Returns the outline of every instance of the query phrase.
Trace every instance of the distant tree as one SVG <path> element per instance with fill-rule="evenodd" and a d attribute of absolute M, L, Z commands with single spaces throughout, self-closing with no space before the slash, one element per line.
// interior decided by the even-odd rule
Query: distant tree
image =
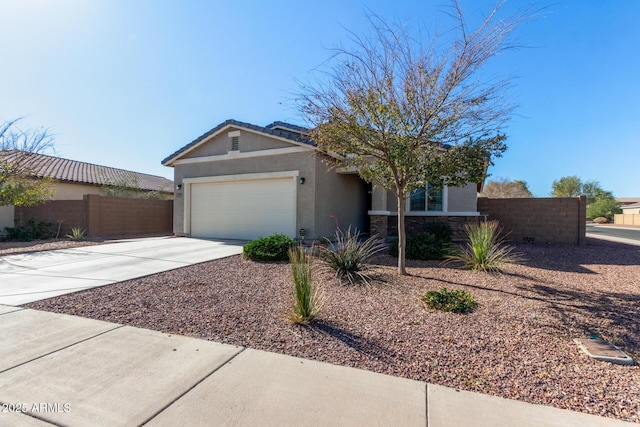
<path fill-rule="evenodd" d="M 51 186 L 52 180 L 45 178 L 35 178 L 31 164 L 34 154 L 41 153 L 53 148 L 53 136 L 44 129 L 35 129 L 23 130 L 18 127 L 19 119 L 9 121 L 5 121 L 0 127 L 0 206 L 12 205 L 19 206 L 27 206 L 43 202 L 51 198 L 54 191 Z"/>
<path fill-rule="evenodd" d="M 482 197 L 495 198 L 529 198 L 533 196 L 528 187 L 527 181 L 518 180 L 512 181 L 505 179 L 498 179 L 496 180 L 491 180 L 485 185 L 481 194 Z"/>
<path fill-rule="evenodd" d="M 552 187 L 553 188 L 552 195 L 555 197 L 574 197 L 580 195 L 585 195 L 587 199 L 587 209 L 586 216 L 590 219 L 601 217 L 612 219 L 614 214 L 621 213 L 620 204 L 616 201 L 612 192 L 605 190 L 600 186 L 599 182 L 594 180 L 582 182 L 577 176 L 567 176 L 553 182 Z"/>
<path fill-rule="evenodd" d="M 622 213 L 622 209 L 620 208 L 620 204 L 612 197 L 608 198 L 601 198 L 596 200 L 588 205 L 586 214 L 587 218 L 592 219 L 600 217 L 606 218 L 610 220 L 613 218 L 614 214 Z"/>
<path fill-rule="evenodd" d="M 405 262 L 406 237 L 405 226 L 405 201 L 411 192 L 423 188 L 428 184 L 458 186 L 484 179 L 486 166 L 492 157 L 498 157 L 506 150 L 505 137 L 501 132 L 502 125 L 507 121 L 513 108 L 505 96 L 508 80 L 493 81 L 484 79 L 479 75 L 489 60 L 512 47 L 506 39 L 524 18 L 521 14 L 498 19 L 501 1 L 475 29 L 469 28 L 457 1 L 452 1 L 451 13 L 454 23 L 448 43 L 434 36 L 427 44 L 408 34 L 403 28 L 389 25 L 377 17 L 370 18 L 373 33 L 372 37 L 359 37 L 351 33 L 355 49 L 335 48 L 335 62 L 329 62 L 326 83 L 317 83 L 315 87 L 302 85 L 298 100 L 301 112 L 311 126 L 310 134 L 321 150 L 334 155 L 335 166 L 355 169 L 364 180 L 393 192 L 397 198 L 398 226 L 398 272 L 406 275 Z"/>
<path fill-rule="evenodd" d="M 563 177 L 558 180 L 553 181 L 552 186 L 552 197 L 576 197 L 582 194 L 582 183 L 579 177 L 575 176 L 566 176 L 568 177 Z"/>
<path fill-rule="evenodd" d="M 611 191 L 607 191 L 601 188 L 599 182 L 595 181 L 587 181 L 582 184 L 582 192 L 587 198 L 587 204 L 592 203 L 597 200 L 606 199 L 614 199 L 613 193 Z"/>

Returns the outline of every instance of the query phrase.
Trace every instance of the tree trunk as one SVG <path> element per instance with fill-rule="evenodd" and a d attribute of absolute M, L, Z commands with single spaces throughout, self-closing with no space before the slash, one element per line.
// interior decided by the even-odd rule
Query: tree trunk
<path fill-rule="evenodd" d="M 406 198 L 403 196 L 398 196 L 398 254 L 398 273 L 401 275 L 406 275 L 406 268 L 405 264 L 406 258 L 405 254 L 406 248 L 405 216 L 405 206 Z"/>

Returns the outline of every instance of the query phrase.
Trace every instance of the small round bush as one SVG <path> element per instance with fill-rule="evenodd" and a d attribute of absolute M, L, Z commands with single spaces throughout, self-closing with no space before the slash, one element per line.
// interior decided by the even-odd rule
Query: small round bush
<path fill-rule="evenodd" d="M 440 260 L 445 256 L 444 242 L 437 239 L 435 235 L 426 233 L 428 234 L 417 234 L 407 238 L 406 247 L 406 258 L 417 260 Z M 390 255 L 397 257 L 398 255 L 398 245 L 399 241 L 397 237 L 390 243 Z"/>
<path fill-rule="evenodd" d="M 430 308 L 448 312 L 462 313 L 466 313 L 472 310 L 477 304 L 469 293 L 459 290 L 448 290 L 447 288 L 443 288 L 438 291 L 428 291 L 421 300 Z"/>
<path fill-rule="evenodd" d="M 425 227 L 427 233 L 434 235 L 437 240 L 444 243 L 449 243 L 452 241 L 453 231 L 451 227 L 448 223 L 440 221 L 434 221 L 436 222 L 427 223 Z"/>
<path fill-rule="evenodd" d="M 248 259 L 256 261 L 265 261 L 269 262 L 274 261 L 287 261 L 289 257 L 288 253 L 289 249 L 297 244 L 296 240 L 282 234 L 275 234 L 266 238 L 262 237 L 256 240 L 250 241 L 243 249 L 243 256 Z"/>

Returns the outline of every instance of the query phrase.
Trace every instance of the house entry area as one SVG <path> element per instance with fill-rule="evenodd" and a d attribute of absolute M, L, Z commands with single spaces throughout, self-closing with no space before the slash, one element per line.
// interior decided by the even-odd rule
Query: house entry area
<path fill-rule="evenodd" d="M 188 195 L 185 199 L 185 212 L 190 212 L 185 217 L 185 230 L 193 237 L 250 240 L 280 232 L 290 237 L 295 237 L 296 213 L 296 177 L 290 176 L 252 177 L 248 179 L 241 175 L 224 177 L 213 177 L 203 183 L 201 178 L 190 182 L 186 181 Z"/>

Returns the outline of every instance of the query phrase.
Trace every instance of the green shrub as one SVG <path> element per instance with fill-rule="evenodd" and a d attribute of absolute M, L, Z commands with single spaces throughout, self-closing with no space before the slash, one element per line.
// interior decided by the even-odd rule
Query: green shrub
<path fill-rule="evenodd" d="M 283 234 L 275 234 L 268 237 L 263 237 L 249 242 L 243 249 L 243 256 L 248 259 L 256 261 L 285 261 L 289 259 L 288 251 L 298 243 L 295 240 Z"/>
<path fill-rule="evenodd" d="M 86 240 L 86 230 L 81 229 L 78 227 L 73 227 L 71 230 L 71 234 L 66 235 L 66 237 L 74 241 L 82 241 Z"/>
<path fill-rule="evenodd" d="M 451 227 L 448 223 L 439 221 L 435 221 L 426 224 L 425 228 L 427 233 L 434 235 L 437 240 L 443 243 L 449 243 L 452 241 L 453 231 Z"/>
<path fill-rule="evenodd" d="M 48 222 L 42 221 L 36 223 L 34 219 L 29 219 L 25 225 L 18 225 L 16 220 L 16 227 L 4 227 L 7 234 L 7 239 L 10 240 L 26 241 L 52 239 L 55 235 L 53 229 L 53 224 Z"/>
<path fill-rule="evenodd" d="M 320 248 L 320 257 L 326 266 L 335 272 L 337 278 L 341 281 L 346 277 L 351 284 L 361 281 L 365 283 L 369 282 L 370 278 L 365 272 L 370 269 L 372 258 L 386 248 L 386 244 L 379 241 L 379 237 L 375 235 L 363 241 L 361 240 L 359 231 L 352 234 L 350 226 L 346 233 L 337 228 L 335 243 L 327 242 L 329 246 Z"/>
<path fill-rule="evenodd" d="M 602 217 L 606 218 L 609 220 L 613 220 L 614 214 L 618 214 L 622 213 L 620 205 L 615 199 L 611 198 L 601 198 L 603 199 L 598 199 L 588 205 L 586 211 L 586 218 L 591 219 Z"/>
<path fill-rule="evenodd" d="M 504 245 L 503 241 L 499 236 L 501 230 L 497 221 L 490 221 L 477 224 L 466 224 L 465 229 L 468 239 L 467 244 L 461 248 L 455 254 L 447 255 L 447 261 L 459 261 L 474 271 L 499 272 L 501 264 L 516 262 L 520 260 L 520 256 L 513 253 L 513 247 Z"/>
<path fill-rule="evenodd" d="M 435 235 L 431 234 L 418 234 L 407 237 L 406 252 L 405 254 L 407 259 L 422 260 L 438 260 L 443 258 L 447 253 L 449 245 L 446 243 L 437 239 Z M 396 237 L 391 243 L 389 253 L 393 256 L 398 257 L 398 245 L 399 241 Z"/>
<path fill-rule="evenodd" d="M 469 293 L 459 290 L 449 290 L 443 287 L 440 291 L 427 291 L 422 299 L 425 304 L 430 308 L 448 312 L 462 313 L 466 313 L 473 309 L 477 304 Z"/>
<path fill-rule="evenodd" d="M 291 306 L 287 313 L 287 317 L 292 323 L 303 324 L 307 324 L 311 322 L 318 316 L 322 309 L 322 299 L 317 289 L 312 284 L 313 247 L 311 252 L 306 252 L 302 246 L 289 248 L 288 254 L 291 264 L 294 290 Z"/>

